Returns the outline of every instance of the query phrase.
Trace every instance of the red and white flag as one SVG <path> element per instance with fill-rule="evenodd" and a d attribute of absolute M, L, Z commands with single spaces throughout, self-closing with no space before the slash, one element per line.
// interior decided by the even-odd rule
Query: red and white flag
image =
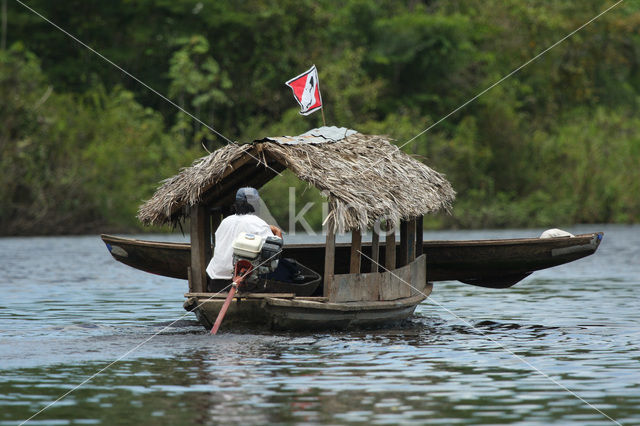
<path fill-rule="evenodd" d="M 310 69 L 286 82 L 285 84 L 292 89 L 294 96 L 301 107 L 300 115 L 308 115 L 323 107 L 320 93 L 318 75 L 315 65 L 313 65 Z"/>

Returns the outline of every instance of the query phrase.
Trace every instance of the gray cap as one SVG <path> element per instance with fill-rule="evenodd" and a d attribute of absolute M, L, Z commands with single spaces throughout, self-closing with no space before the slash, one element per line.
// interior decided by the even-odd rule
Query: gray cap
<path fill-rule="evenodd" d="M 258 192 L 255 188 L 249 187 L 243 187 L 238 190 L 236 194 L 235 200 L 238 202 L 246 202 L 254 208 L 256 214 L 259 214 L 260 208 L 260 198 Z"/>

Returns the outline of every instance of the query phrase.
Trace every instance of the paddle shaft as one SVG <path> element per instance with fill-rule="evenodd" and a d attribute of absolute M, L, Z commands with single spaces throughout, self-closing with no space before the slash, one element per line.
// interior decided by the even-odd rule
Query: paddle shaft
<path fill-rule="evenodd" d="M 244 280 L 251 272 L 253 268 L 252 264 L 246 260 L 239 260 L 234 266 L 234 270 L 233 283 L 225 301 L 218 315 L 211 332 L 212 336 L 216 334 L 223 320 L 229 306 L 239 287 L 243 284 Z"/>
<path fill-rule="evenodd" d="M 214 335 L 216 334 L 220 326 L 228 308 L 232 300 L 235 295 L 237 290 L 235 284 L 231 288 L 219 313 L 210 334 Z"/>

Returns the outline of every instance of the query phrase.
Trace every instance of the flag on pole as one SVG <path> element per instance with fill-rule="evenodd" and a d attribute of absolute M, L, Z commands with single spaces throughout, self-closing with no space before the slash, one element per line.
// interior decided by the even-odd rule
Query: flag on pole
<path fill-rule="evenodd" d="M 310 69 L 286 82 L 285 84 L 291 88 L 295 98 L 301 107 L 300 115 L 308 115 L 322 108 L 322 101 L 320 93 L 318 75 L 315 65 L 313 65 Z"/>

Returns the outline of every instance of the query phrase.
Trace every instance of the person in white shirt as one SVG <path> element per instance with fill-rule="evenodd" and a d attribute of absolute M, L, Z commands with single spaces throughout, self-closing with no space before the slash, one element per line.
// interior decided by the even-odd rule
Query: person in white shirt
<path fill-rule="evenodd" d="M 215 233 L 215 244 L 213 257 L 207 267 L 206 272 L 212 280 L 209 286 L 211 292 L 228 285 L 233 276 L 233 252 L 232 243 L 241 231 L 257 235 L 262 237 L 275 236 L 282 238 L 281 230 L 275 226 L 269 225 L 255 214 L 259 209 L 260 198 L 256 189 L 248 186 L 237 190 L 234 206 L 235 214 L 226 217 L 220 224 Z"/>

